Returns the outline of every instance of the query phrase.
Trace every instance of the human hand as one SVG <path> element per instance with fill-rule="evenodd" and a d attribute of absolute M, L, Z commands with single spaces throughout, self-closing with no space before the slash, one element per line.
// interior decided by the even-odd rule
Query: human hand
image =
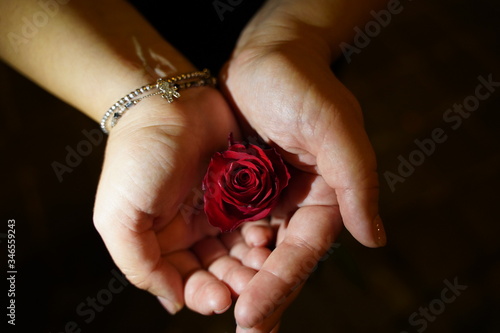
<path fill-rule="evenodd" d="M 104 164 L 96 198 L 94 220 L 96 226 L 116 264 L 133 284 L 159 297 L 160 301 L 170 313 L 176 313 L 185 304 L 193 310 L 206 315 L 225 311 L 231 304 L 232 293 L 240 291 L 256 272 L 230 256 L 230 252 L 240 249 L 236 257 L 242 260 L 250 253 L 247 259 L 252 265 L 258 265 L 258 258 L 267 256 L 265 251 L 242 251 L 243 239 L 238 233 L 218 239 L 218 230 L 209 225 L 199 201 L 202 197 L 199 187 L 210 157 L 215 152 L 226 145 L 229 132 L 238 133 L 234 118 L 222 96 L 215 89 L 203 87 L 184 90 L 180 99 L 169 105 L 161 99 L 151 98 L 143 101 L 130 110 L 111 131 L 107 144 Z"/>
<path fill-rule="evenodd" d="M 272 9 L 265 13 L 261 13 L 245 30 L 232 57 L 222 75 L 224 91 L 241 117 L 259 136 L 279 149 L 283 156 L 295 169 L 285 196 L 271 217 L 271 224 L 280 224 L 280 229 L 275 249 L 240 296 L 235 309 L 236 320 L 241 327 L 254 328 L 251 332 L 267 332 L 280 320 L 276 313 L 281 313 L 289 302 L 288 297 L 306 279 L 319 259 L 323 256 L 340 231 L 342 222 L 355 238 L 366 246 L 375 247 L 385 245 L 385 235 L 378 211 L 378 180 L 374 153 L 364 129 L 360 106 L 351 93 L 339 82 L 330 69 L 330 50 L 324 41 L 317 37 L 316 30 L 273 14 Z"/>

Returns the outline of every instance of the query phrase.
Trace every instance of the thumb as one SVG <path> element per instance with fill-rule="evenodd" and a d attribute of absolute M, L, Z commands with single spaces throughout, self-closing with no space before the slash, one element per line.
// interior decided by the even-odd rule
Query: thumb
<path fill-rule="evenodd" d="M 335 108 L 331 113 L 330 125 L 324 136 L 317 154 L 317 163 L 319 171 L 329 186 L 335 190 L 343 221 L 346 228 L 354 237 L 365 246 L 374 247 L 384 246 L 386 242 L 385 231 L 379 213 L 378 206 L 379 186 L 375 154 L 365 131 L 360 116 L 361 112 L 358 103 L 352 103 L 352 98 L 349 103 L 344 103 L 342 107 Z"/>

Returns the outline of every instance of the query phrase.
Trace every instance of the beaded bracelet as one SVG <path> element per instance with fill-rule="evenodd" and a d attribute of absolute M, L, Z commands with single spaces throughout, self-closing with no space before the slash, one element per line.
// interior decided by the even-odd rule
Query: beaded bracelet
<path fill-rule="evenodd" d="M 179 98 L 180 94 L 178 90 L 209 85 L 214 87 L 216 79 L 212 77 L 208 69 L 204 69 L 203 71 L 198 71 L 182 74 L 169 78 L 159 78 L 155 83 L 146 85 L 131 92 L 119 100 L 108 109 L 101 120 L 100 127 L 105 134 L 109 133 L 107 126 L 108 120 L 111 118 L 110 128 L 114 127 L 118 121 L 128 109 L 135 105 L 144 99 L 152 96 L 159 95 L 170 103 L 174 102 L 174 98 Z M 142 96 L 140 95 L 155 89 L 158 91 Z"/>

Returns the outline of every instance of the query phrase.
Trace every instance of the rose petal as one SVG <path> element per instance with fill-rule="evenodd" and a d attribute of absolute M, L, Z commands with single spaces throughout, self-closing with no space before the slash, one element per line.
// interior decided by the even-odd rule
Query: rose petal
<path fill-rule="evenodd" d="M 287 186 L 290 178 L 290 175 L 287 168 L 282 159 L 279 153 L 273 148 L 265 150 L 266 155 L 271 162 L 273 167 L 274 174 L 278 177 L 279 183 L 279 189 L 280 191 Z"/>
<path fill-rule="evenodd" d="M 207 173 L 204 178 L 203 182 L 205 205 L 205 209 L 209 222 L 223 231 L 231 231 L 238 227 L 241 223 L 261 219 L 267 216 L 275 206 L 282 190 L 287 186 L 290 176 L 284 163 L 277 151 L 273 148 L 265 149 L 252 144 L 244 145 L 240 143 L 233 143 L 230 137 L 228 150 L 221 153 L 216 153 L 211 159 Z"/>

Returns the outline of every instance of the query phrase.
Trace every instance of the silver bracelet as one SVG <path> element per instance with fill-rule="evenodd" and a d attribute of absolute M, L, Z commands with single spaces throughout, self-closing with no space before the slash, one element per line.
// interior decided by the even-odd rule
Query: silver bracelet
<path fill-rule="evenodd" d="M 182 74 L 169 78 L 159 78 L 155 83 L 146 85 L 131 92 L 119 100 L 108 109 L 101 120 L 100 127 L 105 134 L 109 133 L 107 125 L 111 117 L 110 128 L 114 127 L 118 121 L 128 109 L 135 105 L 144 99 L 152 96 L 159 95 L 170 103 L 174 102 L 174 98 L 179 98 L 180 96 L 179 90 L 195 87 L 208 86 L 214 86 L 216 81 L 214 77 L 212 77 L 208 69 L 204 69 L 203 71 L 198 71 Z M 157 91 L 141 96 L 145 93 L 156 89 Z"/>

